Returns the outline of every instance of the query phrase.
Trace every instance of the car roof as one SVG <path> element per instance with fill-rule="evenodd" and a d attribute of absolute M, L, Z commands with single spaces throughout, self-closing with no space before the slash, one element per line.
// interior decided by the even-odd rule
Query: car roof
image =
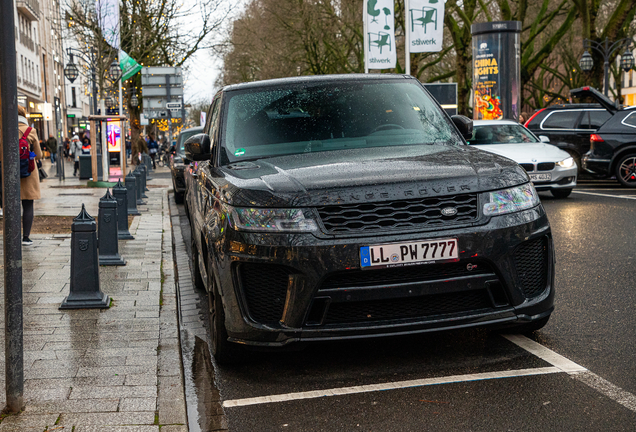
<path fill-rule="evenodd" d="M 334 75 L 323 75 L 305 76 L 282 78 L 258 81 L 235 84 L 228 85 L 221 90 L 224 91 L 230 91 L 271 86 L 276 86 L 293 84 L 316 83 L 323 83 L 347 81 L 351 82 L 358 81 L 376 81 L 393 80 L 416 79 L 410 75 L 390 74 L 336 74 Z"/>
<path fill-rule="evenodd" d="M 517 125 L 522 126 L 521 124 L 513 120 L 474 120 L 473 123 L 474 126 L 495 125 L 503 125 L 501 124 L 507 125 Z"/>
<path fill-rule="evenodd" d="M 197 131 L 203 131 L 203 126 L 195 126 L 197 127 L 193 127 L 186 129 L 184 129 L 180 131 L 180 134 L 188 132 Z"/>
<path fill-rule="evenodd" d="M 600 104 L 588 103 L 574 103 L 570 104 L 553 105 L 543 108 L 549 110 L 567 109 L 571 110 L 574 109 L 586 109 L 590 108 L 595 109 L 604 109 Z"/>

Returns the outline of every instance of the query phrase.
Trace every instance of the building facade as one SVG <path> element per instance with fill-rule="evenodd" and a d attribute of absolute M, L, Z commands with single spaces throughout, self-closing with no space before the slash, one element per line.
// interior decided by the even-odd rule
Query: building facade
<path fill-rule="evenodd" d="M 18 103 L 25 107 L 31 124 L 36 130 L 40 138 L 44 140 L 51 135 L 59 139 L 65 135 L 65 110 L 66 102 L 63 90 L 63 57 L 59 0 L 16 0 L 14 13 L 16 45 L 16 63 L 18 94 Z"/>

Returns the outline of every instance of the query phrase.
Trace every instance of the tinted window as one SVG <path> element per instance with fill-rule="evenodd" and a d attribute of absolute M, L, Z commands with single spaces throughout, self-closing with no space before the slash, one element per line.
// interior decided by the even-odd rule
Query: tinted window
<path fill-rule="evenodd" d="M 634 127 L 636 127 L 636 112 L 632 112 L 626 117 L 622 120 L 622 123 L 629 126 Z"/>
<path fill-rule="evenodd" d="M 576 122 L 581 112 L 582 111 L 555 111 L 548 115 L 542 124 L 542 129 L 575 129 Z"/>
<path fill-rule="evenodd" d="M 506 144 L 517 143 L 521 144 L 526 143 L 532 143 L 539 142 L 527 129 L 520 125 L 507 125 L 482 125 L 474 127 L 473 136 L 469 141 L 469 144 L 475 145 L 498 144 Z"/>
<path fill-rule="evenodd" d="M 608 112 L 604 110 L 600 111 L 585 111 L 581 119 L 579 129 L 592 129 L 596 130 L 609 119 L 612 115 Z"/>
<path fill-rule="evenodd" d="M 232 161 L 289 154 L 396 145 L 457 144 L 462 142 L 443 113 L 419 85 L 413 82 L 390 81 L 327 83 L 265 87 L 261 90 L 246 90 L 227 93 L 224 108 L 225 125 L 222 134 L 222 144 L 228 157 Z"/>

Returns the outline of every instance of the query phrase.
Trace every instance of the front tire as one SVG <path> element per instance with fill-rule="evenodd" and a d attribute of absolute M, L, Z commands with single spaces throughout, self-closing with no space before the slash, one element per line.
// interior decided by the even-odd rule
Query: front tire
<path fill-rule="evenodd" d="M 636 154 L 629 154 L 621 157 L 616 165 L 615 170 L 615 174 L 616 178 L 623 186 L 627 187 L 632 188 L 636 187 Z"/>
<path fill-rule="evenodd" d="M 554 197 L 558 199 L 562 199 L 566 198 L 571 194 L 572 190 L 571 188 L 569 189 L 551 189 L 551 193 Z"/>
<path fill-rule="evenodd" d="M 222 365 L 229 365 L 237 363 L 242 357 L 243 347 L 228 341 L 228 336 L 225 324 L 225 316 L 221 298 L 216 287 L 213 276 L 210 276 L 212 280 L 210 284 L 211 290 L 208 294 L 210 337 L 212 352 L 217 364 Z"/>

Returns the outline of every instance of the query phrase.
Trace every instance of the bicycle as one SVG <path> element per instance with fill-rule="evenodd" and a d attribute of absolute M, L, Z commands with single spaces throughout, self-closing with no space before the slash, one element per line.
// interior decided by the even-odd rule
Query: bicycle
<path fill-rule="evenodd" d="M 170 153 L 163 148 L 160 148 L 158 153 L 156 162 L 159 167 L 169 166 L 169 161 Z"/>

